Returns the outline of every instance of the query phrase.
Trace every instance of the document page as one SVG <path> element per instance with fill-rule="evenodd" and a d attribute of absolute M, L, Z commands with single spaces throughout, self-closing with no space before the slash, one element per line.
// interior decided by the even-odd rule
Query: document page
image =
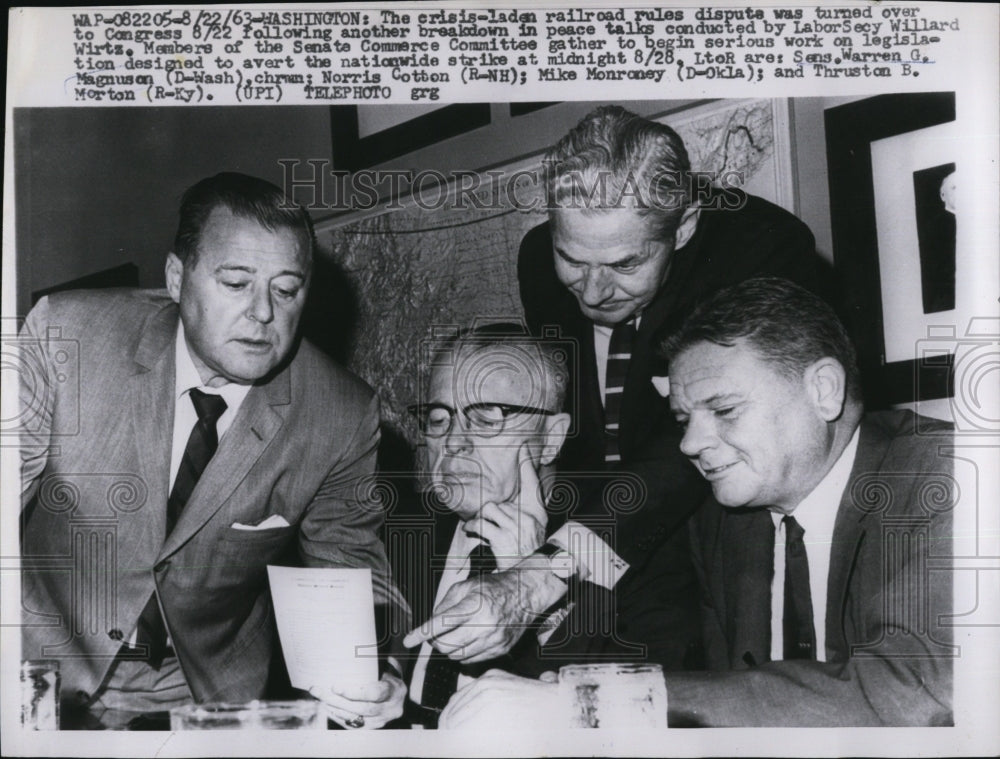
<path fill-rule="evenodd" d="M 378 668 L 373 596 L 370 569 L 300 568 L 269 566 L 268 570 L 272 597 L 281 644 L 291 684 L 294 688 L 307 689 L 314 685 L 339 687 L 377 682 Z"/>

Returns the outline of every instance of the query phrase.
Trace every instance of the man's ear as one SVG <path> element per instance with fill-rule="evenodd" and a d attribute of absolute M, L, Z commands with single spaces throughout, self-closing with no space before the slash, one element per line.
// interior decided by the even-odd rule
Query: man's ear
<path fill-rule="evenodd" d="M 165 270 L 166 287 L 170 296 L 175 303 L 179 303 L 181 294 L 184 264 L 175 253 L 171 252 L 167 255 Z"/>
<path fill-rule="evenodd" d="M 700 212 L 700 207 L 696 205 L 692 205 L 685 210 L 675 235 L 674 246 L 674 250 L 681 248 L 690 240 L 696 230 Z"/>
<path fill-rule="evenodd" d="M 543 465 L 551 464 L 557 457 L 565 440 L 570 424 L 570 416 L 566 413 L 560 413 L 545 417 L 545 430 L 540 462 Z"/>
<path fill-rule="evenodd" d="M 805 370 L 804 379 L 808 395 L 819 415 L 824 421 L 831 422 L 839 418 L 843 411 L 846 399 L 846 373 L 840 362 L 831 357 L 823 357 L 812 364 Z"/>

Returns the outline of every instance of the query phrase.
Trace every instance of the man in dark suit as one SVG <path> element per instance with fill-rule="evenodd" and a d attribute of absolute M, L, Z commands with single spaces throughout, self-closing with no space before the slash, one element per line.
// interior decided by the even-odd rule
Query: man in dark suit
<path fill-rule="evenodd" d="M 26 371 L 22 375 L 22 452 L 23 657 L 59 659 L 66 712 L 86 710 L 114 728 L 131 715 L 207 700 L 245 701 L 263 697 L 277 641 L 265 568 L 295 548 L 303 565 L 371 568 L 377 606 L 406 611 L 393 586 L 379 533 L 382 510 L 365 498 L 379 440 L 377 400 L 368 386 L 296 337 L 310 276 L 315 238 L 306 212 L 288 203 L 275 185 L 241 174 L 223 173 L 197 183 L 184 194 L 174 250 L 166 258 L 166 292 L 119 290 L 69 293 L 45 298 L 29 313 L 20 339 Z M 377 726 L 399 714 L 406 686 L 389 670 L 380 682 L 355 692 L 333 693 L 330 683 L 315 683 L 335 719 L 356 726 Z"/>
<path fill-rule="evenodd" d="M 580 417 L 560 459 L 560 471 L 594 470 L 619 461 L 626 464 L 637 457 L 669 409 L 652 378 L 666 376 L 668 369 L 653 356 L 653 338 L 660 330 L 675 328 L 701 300 L 721 287 L 760 275 L 784 276 L 816 292 L 830 284 L 825 265 L 815 252 L 815 240 L 806 225 L 780 207 L 735 189 L 715 189 L 693 177 L 682 140 L 670 127 L 640 117 L 619 107 L 603 107 L 588 115 L 548 153 L 544 161 L 549 221 L 529 231 L 521 243 L 517 274 L 528 326 L 537 334 L 546 325 L 558 325 L 564 334 L 580 341 L 580 370 L 571 393 Z M 618 383 L 622 398 L 610 412 L 606 408 L 611 394 L 606 383 L 610 342 L 616 329 L 633 333 L 625 340 L 628 355 Z M 617 429 L 606 417 L 609 412 L 617 416 Z"/>
<path fill-rule="evenodd" d="M 703 634 L 710 673 L 666 673 L 670 723 L 712 726 L 818 726 L 951 725 L 952 659 L 956 654 L 946 619 L 951 612 L 950 529 L 954 492 L 951 460 L 941 449 L 950 445 L 950 424 L 920 419 L 907 410 L 863 415 L 854 349 L 831 309 L 815 296 L 786 280 L 762 277 L 723 290 L 699 307 L 665 346 L 672 368 L 671 407 L 684 431 L 681 449 L 711 486 L 712 495 L 692 522 L 692 549 L 701 589 Z M 513 705 L 529 714 L 555 692 L 552 684 L 491 673 L 457 694 L 441 717 L 443 727 L 511 717 Z"/>
<path fill-rule="evenodd" d="M 713 188 L 692 173 L 683 141 L 671 128 L 610 105 L 594 110 L 550 150 L 543 163 L 549 221 L 529 231 L 521 245 L 518 267 L 521 296 L 530 329 L 536 333 L 553 324 L 579 347 L 579 374 L 572 376 L 568 396 L 574 423 L 557 465 L 561 475 L 577 473 L 578 504 L 568 510 L 569 519 L 599 529 L 612 525 L 611 545 L 627 570 L 615 588 L 621 608 L 616 618 L 621 638 L 648 646 L 652 656 L 671 669 L 694 666 L 699 658 L 693 612 L 697 607 L 694 572 L 689 562 L 684 524 L 708 489 L 678 449 L 681 432 L 669 412 L 669 367 L 654 355 L 654 334 L 679 325 L 699 301 L 721 287 L 761 274 L 780 275 L 826 295 L 832 278 L 808 228 L 785 210 L 737 190 Z M 483 604 L 469 595 L 469 630 L 452 629 L 445 643 L 458 644 L 473 657 L 497 652 L 476 647 L 487 642 L 477 631 L 488 624 L 510 632 L 496 646 L 510 645 L 528 616 L 542 609 L 504 603 L 519 612 L 508 618 L 487 615 L 501 604 Z M 565 591 L 557 579 L 540 572 L 524 572 L 517 587 L 488 589 L 491 595 L 511 594 L 537 598 L 542 608 Z M 601 472 L 623 472 L 624 482 L 640 482 L 635 508 L 616 509 L 594 485 L 608 482 Z M 463 586 L 453 593 L 486 593 L 488 588 Z M 554 543 L 566 545 L 558 532 Z"/>

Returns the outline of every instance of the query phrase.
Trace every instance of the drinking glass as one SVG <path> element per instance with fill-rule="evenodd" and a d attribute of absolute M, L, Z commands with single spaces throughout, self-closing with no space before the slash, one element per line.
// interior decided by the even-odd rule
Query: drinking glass
<path fill-rule="evenodd" d="M 28 660 L 21 663 L 20 674 L 20 682 L 22 703 L 21 714 L 21 722 L 27 730 L 59 730 L 60 684 L 60 666 L 58 660 Z"/>
<path fill-rule="evenodd" d="M 559 697 L 567 715 L 569 725 L 577 727 L 621 729 L 639 727 L 666 728 L 667 704 L 666 688 L 661 665 L 655 664 L 604 663 L 563 666 L 559 672 Z"/>
<path fill-rule="evenodd" d="M 319 702 L 314 700 L 280 701 L 257 701 L 242 704 L 220 703 L 190 704 L 170 710 L 171 730 L 189 730 L 264 729 L 273 730 L 296 729 L 326 729 L 325 720 L 319 720 Z"/>

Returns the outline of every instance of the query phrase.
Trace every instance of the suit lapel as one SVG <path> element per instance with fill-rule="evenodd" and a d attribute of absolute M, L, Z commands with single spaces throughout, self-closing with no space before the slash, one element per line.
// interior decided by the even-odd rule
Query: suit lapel
<path fill-rule="evenodd" d="M 233 423 L 220 442 L 218 449 L 201 476 L 175 527 L 164 543 L 159 559 L 163 559 L 180 549 L 221 507 L 243 480 L 282 427 L 284 419 L 275 407 L 287 406 L 290 402 L 290 367 L 286 367 L 268 383 L 254 387 L 246 397 Z"/>
<path fill-rule="evenodd" d="M 580 367 L 569 367 L 573 392 L 567 394 L 565 407 L 573 420 L 574 428 L 567 440 L 564 455 L 586 467 L 597 467 L 603 465 L 604 441 L 604 410 L 598 382 L 597 371 L 604 371 L 603 367 L 598 370 L 595 354 L 593 324 L 582 315 L 574 298 L 573 303 L 573 317 L 565 326 L 566 333 L 561 337 L 573 340 L 578 347 L 576 359 Z"/>
<path fill-rule="evenodd" d="M 132 558 L 141 565 L 158 552 L 164 538 L 175 403 L 173 396 L 175 381 L 174 349 L 178 318 L 176 306 L 170 304 L 153 315 L 143 329 L 134 357 L 134 372 L 128 380 L 130 385 L 131 411 L 139 469 L 147 488 L 148 518 L 142 520 L 142 534 Z"/>
<path fill-rule="evenodd" d="M 671 322 L 686 294 L 690 294 L 692 283 L 700 280 L 692 271 L 702 256 L 700 251 L 704 234 L 704 212 L 701 213 L 695 233 L 685 246 L 673 252 L 665 282 L 657 296 L 644 313 L 639 336 L 645 338 L 647 345 L 653 333 L 666 323 Z"/>
<path fill-rule="evenodd" d="M 826 636 L 828 654 L 833 653 L 848 655 L 844 626 L 844 619 L 851 577 L 856 567 L 857 556 L 866 537 L 868 513 L 852 492 L 858 479 L 880 470 L 891 441 L 878 427 L 863 418 L 857 452 L 849 480 L 839 504 L 833 535 L 827 591 Z"/>
<path fill-rule="evenodd" d="M 770 659 L 771 586 L 773 575 L 774 528 L 770 513 L 765 508 L 739 513 L 724 512 L 723 517 L 722 563 L 724 568 L 722 580 L 725 603 L 726 632 L 731 663 L 738 668 L 744 668 L 745 655 L 749 653 L 753 662 L 762 663 Z"/>
<path fill-rule="evenodd" d="M 580 343 L 581 379 L 582 379 L 580 404 L 582 413 L 588 417 L 593 429 L 598 430 L 601 441 L 601 460 L 603 460 L 604 405 L 601 396 L 598 372 L 604 372 L 606 367 L 597 367 L 594 340 L 593 324 L 582 318 L 581 325 Z"/>
<path fill-rule="evenodd" d="M 434 557 L 442 564 L 446 559 L 456 530 L 459 524 L 459 519 L 453 512 L 441 513 L 436 516 L 433 529 L 434 543 Z M 435 581 L 435 590 L 437 584 Z"/>

